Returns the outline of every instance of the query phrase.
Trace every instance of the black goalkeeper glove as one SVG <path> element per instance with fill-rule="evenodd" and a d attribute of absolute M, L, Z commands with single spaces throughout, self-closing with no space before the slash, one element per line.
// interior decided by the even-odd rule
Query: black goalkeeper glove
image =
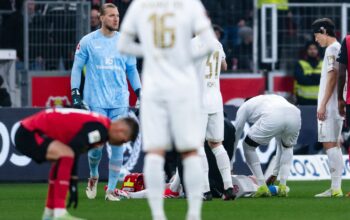
<path fill-rule="evenodd" d="M 68 208 L 70 208 L 72 204 L 73 206 L 73 208 L 76 209 L 78 205 L 78 189 L 77 182 L 78 184 L 78 179 L 75 179 L 71 178 L 70 183 L 69 191 L 70 193 L 68 202 L 67 207 Z"/>
<path fill-rule="evenodd" d="M 72 99 L 73 103 L 73 108 L 89 110 L 87 106 L 85 104 L 81 98 L 81 96 L 79 90 L 76 88 L 75 88 L 71 90 Z"/>

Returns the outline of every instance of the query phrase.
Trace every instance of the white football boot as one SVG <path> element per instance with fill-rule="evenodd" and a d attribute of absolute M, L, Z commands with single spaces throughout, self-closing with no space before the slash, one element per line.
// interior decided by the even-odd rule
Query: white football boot
<path fill-rule="evenodd" d="M 88 181 L 88 185 L 86 189 L 86 194 L 89 199 L 95 199 L 97 193 L 97 189 L 98 179 L 96 178 L 89 178 Z"/>
<path fill-rule="evenodd" d="M 341 189 L 339 190 L 334 190 L 330 188 L 330 189 L 327 190 L 319 194 L 317 194 L 314 196 L 318 198 L 331 197 L 343 197 L 343 193 Z"/>
<path fill-rule="evenodd" d="M 107 190 L 106 192 L 105 199 L 105 200 L 110 201 L 119 201 L 121 200 L 119 196 L 114 190 L 112 191 Z"/>

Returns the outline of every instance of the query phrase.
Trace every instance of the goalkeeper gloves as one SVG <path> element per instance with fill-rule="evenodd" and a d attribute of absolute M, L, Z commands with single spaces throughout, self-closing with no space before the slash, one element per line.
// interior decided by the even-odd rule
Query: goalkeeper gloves
<path fill-rule="evenodd" d="M 72 177 L 70 181 L 69 191 L 70 193 L 67 208 L 70 208 L 73 204 L 73 208 L 76 209 L 78 205 L 78 185 L 77 187 L 78 180 L 79 179 L 75 178 Z"/>
<path fill-rule="evenodd" d="M 73 108 L 89 110 L 89 109 L 82 99 L 81 98 L 79 90 L 76 88 L 75 88 L 71 90 L 72 99 L 73 103 Z"/>

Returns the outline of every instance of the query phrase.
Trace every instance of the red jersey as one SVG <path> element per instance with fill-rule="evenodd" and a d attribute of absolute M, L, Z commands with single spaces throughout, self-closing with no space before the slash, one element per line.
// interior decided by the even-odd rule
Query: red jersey
<path fill-rule="evenodd" d="M 59 141 L 65 144 L 70 145 L 74 144 L 77 145 L 90 147 L 100 143 L 105 143 L 108 139 L 108 130 L 110 126 L 110 119 L 102 115 L 96 113 L 83 110 L 66 108 L 55 109 L 47 109 L 33 115 L 22 120 L 21 123 L 27 130 L 40 132 L 51 138 Z"/>

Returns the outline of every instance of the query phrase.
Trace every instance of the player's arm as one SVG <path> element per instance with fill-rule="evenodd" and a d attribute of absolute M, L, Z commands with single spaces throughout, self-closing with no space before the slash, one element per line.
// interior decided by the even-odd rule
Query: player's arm
<path fill-rule="evenodd" d="M 137 7 L 138 9 L 138 1 L 133 1 L 129 7 L 123 21 L 120 32 L 121 34 L 117 47 L 120 53 L 132 55 L 138 57 L 142 57 L 143 55 L 141 44 L 136 42 L 137 32 L 137 24 L 138 15 L 137 17 L 138 12 Z"/>
<path fill-rule="evenodd" d="M 136 63 L 136 59 L 135 57 L 129 56 L 126 63 L 126 70 L 128 79 L 138 99 L 140 98 L 141 90 L 141 86 L 140 77 L 137 68 Z"/>
<path fill-rule="evenodd" d="M 238 110 L 236 116 L 236 118 L 234 122 L 234 126 L 236 130 L 235 136 L 235 140 L 234 149 L 236 149 L 238 142 L 239 141 L 241 136 L 243 132 L 244 126 L 247 120 L 247 115 L 246 106 L 247 105 L 243 104 L 242 105 Z"/>
<path fill-rule="evenodd" d="M 339 113 L 341 116 L 345 116 L 345 106 L 346 104 L 343 96 L 345 83 L 346 83 L 347 60 L 347 50 L 346 39 L 345 37 L 342 43 L 340 52 L 338 57 L 337 60 L 339 63 L 338 82 L 338 107 Z"/>
<path fill-rule="evenodd" d="M 83 38 L 79 43 L 77 46 L 76 50 L 72 69 L 71 74 L 71 89 L 72 95 L 73 107 L 81 109 L 85 109 L 86 108 L 81 98 L 80 94 L 79 89 L 81 82 L 81 77 L 82 71 L 88 59 L 87 44 L 85 39 Z"/>
<path fill-rule="evenodd" d="M 221 63 L 221 71 L 227 71 L 227 63 L 225 59 L 223 59 Z"/>
<path fill-rule="evenodd" d="M 328 71 L 327 76 L 327 80 L 326 84 L 325 93 L 318 110 L 317 113 L 317 118 L 323 122 L 326 118 L 326 106 L 335 89 L 338 79 L 338 69 L 336 66 L 337 62 L 335 60 L 335 54 L 333 53 L 327 56 L 328 61 L 328 65 L 327 70 Z"/>
<path fill-rule="evenodd" d="M 202 50 L 194 50 L 192 56 L 194 60 L 200 59 L 205 57 L 214 51 L 215 51 L 216 47 L 216 38 L 213 30 L 211 26 L 211 23 L 206 15 L 206 13 L 204 7 L 200 1 L 193 1 L 192 11 L 191 16 L 192 14 L 192 18 L 191 20 L 193 23 L 193 33 L 197 36 L 199 37 L 199 41 L 201 42 L 205 42 L 205 43 L 201 49 Z"/>

